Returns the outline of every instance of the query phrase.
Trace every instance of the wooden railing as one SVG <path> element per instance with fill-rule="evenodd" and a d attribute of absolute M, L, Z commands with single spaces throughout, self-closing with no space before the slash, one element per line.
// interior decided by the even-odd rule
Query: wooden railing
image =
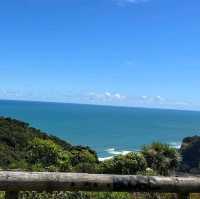
<path fill-rule="evenodd" d="M 177 197 L 182 199 L 189 198 L 189 193 L 200 193 L 200 178 L 196 177 L 172 177 L 150 176 L 119 175 L 110 175 L 94 174 L 72 173 L 66 173 L 32 172 L 18 172 L 2 171 L 0 174 L 0 191 L 6 191 L 5 198 L 8 199 L 17 199 L 19 191 L 74 191 L 113 192 L 147 192 L 170 193 L 177 193 Z"/>

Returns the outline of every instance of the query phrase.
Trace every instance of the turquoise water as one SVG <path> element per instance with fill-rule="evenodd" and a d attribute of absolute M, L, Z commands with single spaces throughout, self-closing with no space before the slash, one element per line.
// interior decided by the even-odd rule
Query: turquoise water
<path fill-rule="evenodd" d="M 111 107 L 107 106 L 80 105 L 76 104 L 49 103 L 37 102 L 12 101 L 1 100 L 0 103 L 0 116 L 7 116 L 28 122 L 33 126 L 60 137 L 69 141 L 74 144 L 88 145 L 97 151 L 100 157 L 104 157 L 126 151 L 138 150 L 142 145 L 157 141 L 165 142 L 174 145 L 178 145 L 185 136 L 200 134 L 200 112 L 188 111 L 166 110 L 156 109 L 134 108 Z"/>

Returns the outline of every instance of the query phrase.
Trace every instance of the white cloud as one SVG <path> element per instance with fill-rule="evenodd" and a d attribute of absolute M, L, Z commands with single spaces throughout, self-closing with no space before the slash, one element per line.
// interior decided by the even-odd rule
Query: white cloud
<path fill-rule="evenodd" d="M 8 89 L 0 88 L 0 98 L 3 99 L 13 99 L 17 98 L 21 96 L 21 91 L 19 90 L 12 89 Z"/>
<path fill-rule="evenodd" d="M 148 96 L 144 95 L 139 97 L 134 97 L 132 98 L 134 102 L 140 105 L 155 107 L 166 108 L 184 108 L 191 107 L 194 105 L 191 102 L 187 101 L 181 101 L 165 98 L 159 95 L 155 96 Z M 197 104 L 196 105 L 197 107 Z"/>
<path fill-rule="evenodd" d="M 105 96 L 107 97 L 111 97 L 112 96 L 110 92 L 105 92 Z"/>
<path fill-rule="evenodd" d="M 125 95 L 122 95 L 118 93 L 113 93 L 106 91 L 108 92 L 100 93 L 90 92 L 89 95 L 89 99 L 95 101 L 95 100 L 99 101 L 108 102 L 121 101 L 127 98 L 126 97 Z"/>
<path fill-rule="evenodd" d="M 154 99 L 156 101 L 161 102 L 164 103 L 162 102 L 166 102 L 169 101 L 165 98 L 160 96 L 156 96 Z"/>
<path fill-rule="evenodd" d="M 118 99 L 121 99 L 121 95 L 118 93 L 117 92 L 114 96 Z"/>
<path fill-rule="evenodd" d="M 142 100 L 146 100 L 148 97 L 144 95 L 145 96 L 141 96 L 141 98 Z"/>
<path fill-rule="evenodd" d="M 122 95 L 118 93 L 117 93 L 113 95 L 116 96 L 114 97 L 120 100 L 125 100 L 126 98 L 126 96 L 124 95 Z"/>
<path fill-rule="evenodd" d="M 165 98 L 158 95 L 159 96 L 148 96 L 144 95 L 140 97 L 139 97 L 141 101 L 146 102 L 163 102 L 167 100 L 166 98 L 165 100 Z"/>

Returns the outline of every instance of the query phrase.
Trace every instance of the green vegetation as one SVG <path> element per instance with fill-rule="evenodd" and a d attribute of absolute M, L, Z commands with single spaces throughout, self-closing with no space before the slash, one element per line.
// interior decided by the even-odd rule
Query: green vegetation
<path fill-rule="evenodd" d="M 180 156 L 177 150 L 172 148 L 168 145 L 159 143 L 154 143 L 148 146 L 144 146 L 140 152 L 133 152 L 126 155 L 122 155 L 116 156 L 112 159 L 103 162 L 99 162 L 96 152 L 88 147 L 78 146 L 73 146 L 69 143 L 58 138 L 44 133 L 37 129 L 31 127 L 26 123 L 8 118 L 0 117 L 0 168 L 6 170 L 11 169 L 15 169 L 33 171 L 48 171 L 77 172 L 97 173 L 114 174 L 129 174 L 152 175 L 168 175 L 178 167 L 180 160 Z M 21 198 L 38 198 L 42 199 L 47 198 L 51 198 L 96 199 L 117 199 L 134 198 L 135 194 L 123 193 L 89 193 L 77 192 L 73 193 L 67 192 L 55 192 L 51 194 L 45 192 L 41 193 L 21 192 Z M 149 194 L 140 194 L 138 198 L 157 198 L 157 194 Z M 170 198 L 173 196 L 164 194 L 161 198 Z"/>
<path fill-rule="evenodd" d="M 175 170 L 179 165 L 181 158 L 180 160 L 180 155 L 177 150 L 173 148 L 166 144 L 162 144 L 158 142 L 154 142 L 153 144 L 146 146 L 143 147 L 142 152 L 143 155 L 147 162 L 148 166 L 149 167 L 151 168 L 159 174 L 162 175 L 168 175 L 171 173 L 169 172 L 174 172 Z"/>
<path fill-rule="evenodd" d="M 98 164 L 98 160 L 96 152 L 87 147 L 78 146 L 74 146 L 54 136 L 48 135 L 44 133 L 37 129 L 31 127 L 26 123 L 8 118 L 0 117 L 0 167 L 3 169 L 18 169 L 34 171 L 70 171 L 87 172 L 91 170 L 90 168 L 94 168 L 94 164 Z"/>
<path fill-rule="evenodd" d="M 101 170 L 100 168 L 101 173 L 116 174 L 136 174 L 139 172 L 145 171 L 147 167 L 147 163 L 142 153 L 138 152 L 132 152 L 126 155 L 120 155 L 116 156 L 112 159 L 104 161 L 100 165 Z"/>

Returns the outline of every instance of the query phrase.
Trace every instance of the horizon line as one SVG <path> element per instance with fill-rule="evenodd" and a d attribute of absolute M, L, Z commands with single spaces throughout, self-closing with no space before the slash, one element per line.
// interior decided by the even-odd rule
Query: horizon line
<path fill-rule="evenodd" d="M 72 102 L 53 101 L 34 100 L 18 99 L 1 99 L 0 97 L 0 101 L 10 101 L 21 102 L 25 102 L 42 103 L 50 103 L 63 104 L 67 104 L 82 105 L 99 106 L 107 107 L 122 108 L 127 108 L 150 109 L 162 110 L 175 111 L 181 111 L 196 112 L 200 112 L 200 110 L 194 109 L 184 109 L 172 108 L 158 107 L 154 107 L 138 106 L 122 105 L 103 104 L 88 103 Z"/>

